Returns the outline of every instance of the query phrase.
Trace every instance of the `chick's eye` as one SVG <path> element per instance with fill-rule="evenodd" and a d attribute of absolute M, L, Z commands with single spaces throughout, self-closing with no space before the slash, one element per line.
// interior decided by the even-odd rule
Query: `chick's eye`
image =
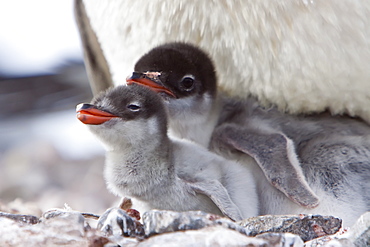
<path fill-rule="evenodd" d="M 130 105 L 126 105 L 128 106 L 126 107 L 132 111 L 139 111 L 141 107 L 137 105 L 133 104 L 129 104 Z"/>
<path fill-rule="evenodd" d="M 194 79 L 190 77 L 186 77 L 182 79 L 181 83 L 185 90 L 187 90 L 187 91 L 192 89 L 194 85 Z"/>

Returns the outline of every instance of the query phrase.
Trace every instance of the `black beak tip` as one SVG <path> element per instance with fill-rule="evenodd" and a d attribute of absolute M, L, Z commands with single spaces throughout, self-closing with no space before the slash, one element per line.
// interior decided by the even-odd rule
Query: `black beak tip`
<path fill-rule="evenodd" d="M 138 79 L 143 77 L 143 74 L 139 72 L 133 72 L 131 76 L 130 75 L 128 79 Z"/>
<path fill-rule="evenodd" d="M 91 104 L 85 103 L 80 103 L 82 104 L 78 104 L 76 107 L 76 112 L 83 110 L 94 108 L 95 107 Z"/>

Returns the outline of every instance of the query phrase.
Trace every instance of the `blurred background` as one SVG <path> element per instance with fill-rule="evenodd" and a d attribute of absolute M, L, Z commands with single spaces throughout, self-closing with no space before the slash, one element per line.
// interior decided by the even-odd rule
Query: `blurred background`
<path fill-rule="evenodd" d="M 75 107 L 78 103 L 91 101 L 92 96 L 83 62 L 83 56 L 73 11 L 73 0 L 14 0 L 10 1 L 0 0 L 0 210 L 33 214 L 55 207 L 63 207 L 65 202 L 75 210 L 88 212 L 101 213 L 118 199 L 107 191 L 103 178 L 104 150 L 100 144 L 76 118 Z"/>

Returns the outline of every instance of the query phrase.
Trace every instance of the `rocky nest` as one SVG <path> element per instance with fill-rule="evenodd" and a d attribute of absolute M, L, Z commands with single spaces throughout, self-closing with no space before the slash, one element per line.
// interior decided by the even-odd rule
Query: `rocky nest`
<path fill-rule="evenodd" d="M 0 212 L 0 246 L 61 246 L 125 246 L 135 247 L 150 246 L 248 246 L 252 247 L 279 246 L 337 246 L 370 246 L 370 212 L 364 214 L 351 229 L 341 229 L 341 219 L 332 216 L 312 215 L 290 215 L 278 216 L 272 215 L 260 216 L 246 219 L 240 222 L 234 222 L 226 218 L 198 211 L 180 212 L 152 210 L 144 213 L 141 222 L 137 212 L 130 209 L 125 209 L 124 213 L 131 217 L 130 221 L 135 224 L 130 226 L 125 222 L 120 221 L 114 222 L 119 228 L 100 230 L 97 226 L 99 215 L 75 211 L 67 206 L 63 209 L 52 209 L 42 213 L 41 217 L 33 215 L 19 214 L 12 212 Z M 9 211 L 9 209 L 3 206 L 1 211 Z"/>

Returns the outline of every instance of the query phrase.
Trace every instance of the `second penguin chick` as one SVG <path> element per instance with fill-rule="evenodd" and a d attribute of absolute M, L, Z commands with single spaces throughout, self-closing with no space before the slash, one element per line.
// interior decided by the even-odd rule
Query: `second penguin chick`
<path fill-rule="evenodd" d="M 255 186 L 255 182 L 248 167 L 232 161 L 227 160 L 190 141 L 170 138 L 167 135 L 167 118 L 166 111 L 161 98 L 149 89 L 136 85 L 129 86 L 120 86 L 109 89 L 96 97 L 91 104 L 80 104 L 77 108 L 77 116 L 80 121 L 88 125 L 90 130 L 99 138 L 106 148 L 105 178 L 109 189 L 116 195 L 133 197 L 141 202 L 144 206 L 143 210 L 156 209 L 180 211 L 197 210 L 226 216 L 235 221 L 258 215 L 258 201 Z"/>

